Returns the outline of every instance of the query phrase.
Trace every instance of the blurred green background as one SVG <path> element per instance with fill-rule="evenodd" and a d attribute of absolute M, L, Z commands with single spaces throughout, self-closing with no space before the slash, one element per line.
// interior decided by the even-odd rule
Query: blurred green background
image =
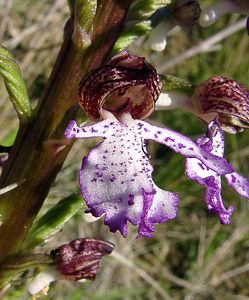
<path fill-rule="evenodd" d="M 37 248 L 35 252 L 48 252 L 59 245 L 80 237 L 92 237 L 112 241 L 116 246 L 114 254 L 103 259 L 100 272 L 94 282 L 72 283 L 65 281 L 58 281 L 52 284 L 48 295 L 39 299 L 103 300 L 136 299 L 150 300 L 165 299 L 229 299 L 242 300 L 249 299 L 249 206 L 246 200 L 242 199 L 224 184 L 222 193 L 226 208 L 231 204 L 235 206 L 231 225 L 220 225 L 218 218 L 207 213 L 203 200 L 204 190 L 194 182 L 188 180 L 184 173 L 184 159 L 160 144 L 149 143 L 149 150 L 154 168 L 154 180 L 161 188 L 179 193 L 180 201 L 177 219 L 158 226 L 154 239 L 141 238 L 135 241 L 136 229 L 130 225 L 128 239 L 123 239 L 118 232 L 114 234 L 109 232 L 102 219 L 92 222 L 82 211 L 66 224 L 62 231 L 45 244 Z M 68 16 L 67 0 L 41 1 L 27 0 L 2 1 L 0 3 L 0 39 L 2 44 L 12 51 L 19 63 L 34 106 L 44 87 L 53 65 L 63 37 L 63 28 Z M 246 30 L 241 30 L 220 42 L 220 49 L 214 52 L 198 54 L 168 69 L 165 73 L 180 77 L 195 83 L 200 82 L 214 75 L 223 75 L 234 79 L 249 87 L 249 39 Z M 227 15 L 209 28 L 196 27 L 177 31 L 168 38 L 168 45 L 164 52 L 158 54 L 146 48 L 140 39 L 129 47 L 130 51 L 144 56 L 154 65 L 160 67 L 166 62 L 219 31 L 237 22 L 241 17 L 237 15 Z M 76 142 L 42 209 L 42 213 L 63 198 L 75 192 L 79 193 L 78 173 L 82 158 L 97 141 L 89 140 Z M 150 118 L 159 123 L 176 130 L 194 139 L 205 132 L 205 124 L 188 113 L 178 110 L 154 112 Z M 249 177 L 249 136 L 247 131 L 236 135 L 226 134 L 226 157 L 238 171 Z M 18 126 L 16 114 L 9 101 L 2 82 L 0 80 L 0 117 L 1 123 L 0 138 L 1 144 L 11 144 Z M 31 299 L 27 292 L 27 285 L 33 274 L 32 270 L 18 279 L 3 299 Z M 211 1 L 201 1 L 204 6 Z"/>

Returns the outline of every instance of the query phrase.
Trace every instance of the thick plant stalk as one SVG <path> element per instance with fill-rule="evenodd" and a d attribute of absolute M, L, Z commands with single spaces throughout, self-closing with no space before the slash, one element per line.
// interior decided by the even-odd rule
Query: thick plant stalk
<path fill-rule="evenodd" d="M 65 32 L 65 39 L 46 89 L 39 103 L 36 115 L 28 124 L 21 125 L 19 132 L 7 163 L 4 167 L 0 182 L 0 187 L 4 187 L 12 183 L 20 183 L 17 188 L 1 196 L 0 203 L 1 224 L 0 229 L 0 261 L 4 261 L 7 257 L 15 255 L 21 250 L 23 241 L 33 221 L 44 201 L 72 145 L 65 142 L 63 134 L 67 123 L 69 119 L 75 118 L 78 109 L 76 98 L 78 84 L 83 75 L 94 68 L 99 67 L 109 54 L 122 28 L 123 20 L 132 1 L 99 0 L 96 15 L 93 23 L 91 39 L 92 43 L 88 48 L 76 47 L 71 38 L 73 30 L 73 18 L 68 22 Z"/>

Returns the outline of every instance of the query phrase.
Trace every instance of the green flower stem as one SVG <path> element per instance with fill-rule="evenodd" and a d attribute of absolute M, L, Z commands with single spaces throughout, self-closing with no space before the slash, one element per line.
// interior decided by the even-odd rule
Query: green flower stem
<path fill-rule="evenodd" d="M 54 263 L 50 255 L 32 254 L 34 255 L 22 256 L 21 256 L 16 259 L 12 259 L 7 261 L 3 264 L 1 265 L 0 274 L 0 291 L 8 284 L 11 279 L 12 278 L 25 271 L 31 268 L 38 267 L 45 267 L 53 264 Z"/>
<path fill-rule="evenodd" d="M 128 20 L 143 20 L 150 17 L 155 11 L 170 4 L 174 2 L 175 1 L 169 0 L 156 0 L 158 1 L 152 0 L 137 0 L 131 7 L 131 8 L 128 15 Z"/>
<path fill-rule="evenodd" d="M 171 76 L 173 75 L 160 75 L 160 79 L 162 83 L 162 91 L 163 93 L 174 92 L 186 95 L 191 97 L 193 95 L 195 87 L 196 86 L 187 81 L 177 77 Z"/>
<path fill-rule="evenodd" d="M 0 45 L 0 75 L 2 76 L 11 101 L 12 101 L 14 107 L 21 121 L 26 121 L 32 118 L 33 113 L 29 98 L 27 92 L 25 84 L 22 77 L 21 72 L 13 56 L 10 51 L 9 51 L 4 47 Z"/>
<path fill-rule="evenodd" d="M 71 39 L 74 21 L 71 19 L 66 26 L 64 42 L 46 89 L 39 103 L 36 115 L 32 122 L 21 126 L 7 162 L 3 170 L 0 182 L 0 188 L 16 182 L 21 185 L 0 197 L 0 206 L 1 223 L 0 230 L 0 260 L 4 261 L 10 255 L 17 255 L 37 213 L 42 205 L 73 143 L 64 140 L 64 131 L 69 120 L 77 115 L 78 107 L 76 97 L 79 81 L 89 71 L 100 66 L 109 54 L 122 28 L 122 25 L 131 1 L 99 0 L 97 9 L 92 28 L 92 43 L 90 47 L 82 49 L 76 48 Z"/>

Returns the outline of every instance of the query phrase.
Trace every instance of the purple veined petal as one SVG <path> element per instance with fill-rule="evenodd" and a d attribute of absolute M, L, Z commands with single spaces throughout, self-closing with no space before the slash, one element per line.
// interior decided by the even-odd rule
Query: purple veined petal
<path fill-rule="evenodd" d="M 227 210 L 224 206 L 221 195 L 221 181 L 220 176 L 212 176 L 210 177 L 209 177 L 204 180 L 206 189 L 205 197 L 205 201 L 208 209 L 211 213 L 218 215 L 221 224 L 229 224 L 231 223 L 230 219 L 233 212 L 234 208 L 233 206 L 229 206 Z"/>
<path fill-rule="evenodd" d="M 222 202 L 221 191 L 221 181 L 220 177 L 213 171 L 207 168 L 200 160 L 193 158 L 186 158 L 186 174 L 190 179 L 198 182 L 198 183 L 206 188 L 205 197 L 205 202 L 208 209 L 211 213 L 218 215 L 219 219 L 222 224 L 229 224 L 231 215 L 233 211 L 233 207 L 231 205 L 227 210 Z"/>
<path fill-rule="evenodd" d="M 233 173 L 224 175 L 229 186 L 236 192 L 241 196 L 245 198 L 249 199 L 249 182 L 247 179 L 236 172 Z"/>
<path fill-rule="evenodd" d="M 221 194 L 221 178 L 213 171 L 207 168 L 200 160 L 193 158 L 187 158 L 186 163 L 186 175 L 191 179 L 196 181 L 200 184 L 206 188 L 205 201 L 209 211 L 218 215 L 222 224 L 230 224 L 230 218 L 233 212 L 233 205 L 226 209 L 223 204 Z M 223 133 L 216 121 L 214 121 L 209 124 L 206 136 L 201 138 L 197 140 L 197 144 L 201 147 L 203 147 L 207 150 L 220 156 L 223 156 L 224 150 L 224 138 Z M 247 179 L 236 172 L 232 172 L 234 173 L 226 174 L 225 176 L 227 183 L 239 194 L 243 197 L 249 199 L 249 182 Z"/>
<path fill-rule="evenodd" d="M 176 152 L 186 157 L 193 158 L 197 158 L 203 162 L 207 167 L 213 170 L 220 175 L 224 175 L 228 173 L 232 173 L 234 170 L 232 166 L 223 158 L 212 154 L 200 147 L 194 142 L 190 139 L 176 132 L 166 128 L 162 128 L 154 126 L 142 121 L 137 121 L 136 125 L 141 135 L 145 139 L 150 139 L 163 144 L 169 147 Z"/>
<path fill-rule="evenodd" d="M 143 209 L 143 213 L 141 219 L 138 232 L 138 237 L 142 236 L 153 237 L 152 233 L 155 229 L 154 223 L 158 223 L 159 224 L 175 218 L 177 213 L 178 207 L 178 198 L 177 193 L 168 192 L 161 189 L 155 186 L 156 190 L 152 193 L 148 193 L 145 191 L 143 191 L 144 196 L 146 205 Z"/>
<path fill-rule="evenodd" d="M 208 129 L 206 135 L 209 139 L 209 143 L 211 143 L 212 147 L 211 153 L 215 154 L 219 156 L 223 156 L 224 152 L 224 136 L 223 132 L 219 127 L 217 121 L 213 121 L 208 125 Z M 236 172 L 232 172 L 234 173 L 226 174 L 225 177 L 227 182 L 230 187 L 234 189 L 237 193 L 241 195 L 241 196 L 249 199 L 249 182 L 247 179 Z M 209 170 L 209 176 L 214 175 Z M 197 170 L 197 169 L 196 165 L 192 170 Z M 196 164 L 196 162 L 192 162 L 192 164 Z M 199 172 L 199 176 L 201 176 L 201 173 Z M 207 177 L 207 173 L 205 176 Z M 198 141 L 197 144 L 199 144 Z M 205 145 L 202 146 L 205 147 Z M 200 164 L 200 162 L 197 163 Z"/>

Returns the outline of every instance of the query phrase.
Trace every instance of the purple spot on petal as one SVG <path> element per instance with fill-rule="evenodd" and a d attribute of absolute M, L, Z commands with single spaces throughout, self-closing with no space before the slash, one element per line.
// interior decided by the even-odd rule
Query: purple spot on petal
<path fill-rule="evenodd" d="M 134 195 L 129 195 L 128 204 L 130 206 L 134 205 Z"/>
<path fill-rule="evenodd" d="M 236 177 L 232 174 L 231 173 L 232 183 L 236 183 Z"/>
<path fill-rule="evenodd" d="M 170 141 L 174 142 L 175 140 L 169 137 L 165 138 L 166 143 L 167 142 Z"/>
<path fill-rule="evenodd" d="M 182 149 L 186 148 L 186 146 L 180 143 L 178 145 L 180 149 Z"/>
<path fill-rule="evenodd" d="M 198 162 L 199 167 L 200 166 L 202 170 L 205 170 L 205 168 L 202 163 L 200 163 Z"/>

